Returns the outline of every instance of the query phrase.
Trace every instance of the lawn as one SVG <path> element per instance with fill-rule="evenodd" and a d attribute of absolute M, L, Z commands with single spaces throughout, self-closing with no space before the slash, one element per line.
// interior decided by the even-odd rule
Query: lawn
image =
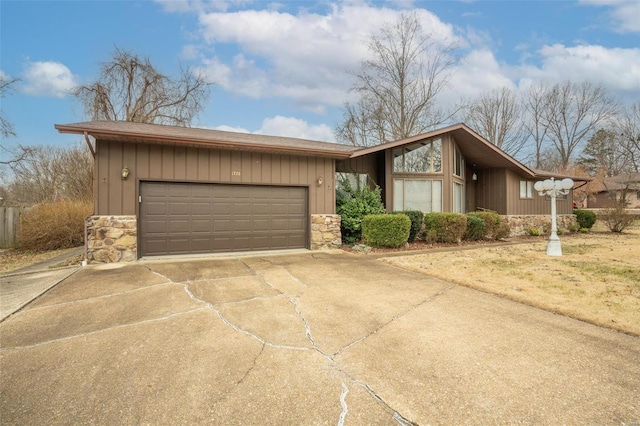
<path fill-rule="evenodd" d="M 42 261 L 47 260 L 59 255 L 67 253 L 74 248 L 69 249 L 63 249 L 48 251 L 36 251 L 20 249 L 6 249 L 0 250 L 0 274 L 10 273 L 16 270 Z M 67 266 L 66 264 L 54 265 L 57 266 Z M 78 262 L 82 259 L 71 259 Z"/>
<path fill-rule="evenodd" d="M 391 257 L 381 260 L 395 265 L 538 307 L 598 325 L 640 336 L 640 224 L 636 224 L 622 234 L 614 234 L 597 225 L 593 233 L 560 236 L 564 255 L 560 257 L 546 256 L 546 237 L 528 243 L 503 246 L 483 246 L 476 249 Z"/>

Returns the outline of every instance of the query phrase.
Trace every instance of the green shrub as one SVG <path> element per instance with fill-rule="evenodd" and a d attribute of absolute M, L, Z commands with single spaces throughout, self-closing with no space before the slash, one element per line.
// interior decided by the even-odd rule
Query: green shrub
<path fill-rule="evenodd" d="M 481 211 L 479 212 L 471 212 L 467 214 L 467 217 L 476 217 L 480 218 L 484 221 L 485 227 L 485 233 L 484 237 L 491 239 L 499 239 L 498 234 L 498 229 L 501 223 L 501 219 L 500 215 L 494 212 L 489 212 Z"/>
<path fill-rule="evenodd" d="M 465 215 L 457 213 L 429 213 L 425 215 L 424 221 L 426 232 L 435 231 L 436 239 L 437 242 L 452 243 L 459 243 L 463 237 L 467 227 L 467 218 Z"/>
<path fill-rule="evenodd" d="M 375 247 L 399 247 L 407 243 L 412 225 L 411 221 L 407 215 L 401 214 L 376 214 L 365 216 L 362 221 L 362 235 L 365 243 Z"/>
<path fill-rule="evenodd" d="M 568 230 L 573 233 L 577 233 L 581 228 L 581 227 L 577 222 L 575 223 L 570 223 L 568 226 Z"/>
<path fill-rule="evenodd" d="M 580 233 L 589 233 L 590 231 L 590 229 L 586 228 L 580 228 Z"/>
<path fill-rule="evenodd" d="M 362 239 L 362 234 L 361 223 L 364 216 L 371 214 L 380 214 L 384 212 L 384 208 L 381 197 L 381 191 L 378 186 L 373 190 L 366 186 L 359 189 L 354 188 L 346 181 L 342 183 L 341 190 L 337 192 L 336 211 L 341 217 L 341 230 L 344 243 L 353 243 Z"/>
<path fill-rule="evenodd" d="M 424 213 L 420 211 L 410 210 L 412 211 L 402 211 L 392 212 L 395 214 L 403 214 L 410 218 L 411 223 L 411 227 L 408 239 L 409 242 L 415 241 L 416 238 L 422 226 L 424 217 Z"/>
<path fill-rule="evenodd" d="M 34 206 L 22 216 L 18 237 L 22 248 L 39 251 L 44 251 L 81 246 L 84 241 L 84 219 L 92 213 L 92 203 L 84 201 L 61 201 L 53 203 L 45 203 Z"/>
<path fill-rule="evenodd" d="M 573 211 L 576 216 L 578 224 L 580 228 L 591 229 L 595 223 L 597 218 L 595 212 L 588 210 L 577 209 Z"/>
<path fill-rule="evenodd" d="M 467 215 L 467 227 L 465 233 L 463 237 L 465 240 L 474 241 L 480 240 L 484 238 L 486 234 L 486 229 L 484 220 L 482 218 L 475 215 Z"/>
<path fill-rule="evenodd" d="M 536 228 L 530 228 L 526 229 L 526 231 L 530 236 L 540 236 L 541 234 L 540 230 Z"/>

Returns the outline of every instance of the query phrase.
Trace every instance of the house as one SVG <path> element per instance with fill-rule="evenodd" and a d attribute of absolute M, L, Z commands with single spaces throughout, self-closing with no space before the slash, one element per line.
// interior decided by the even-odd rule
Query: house
<path fill-rule="evenodd" d="M 89 260 L 104 262 L 130 261 L 150 256 L 334 247 L 340 246 L 339 216 L 335 214 L 336 173 L 368 176 L 370 181 L 380 186 L 387 210 L 419 209 L 428 212 L 444 211 L 461 212 L 485 209 L 503 214 L 517 231 L 550 212 L 550 203 L 533 190 L 536 180 L 562 176 L 532 171 L 504 153 L 462 123 L 402 140 L 366 148 L 299 139 L 129 122 L 92 121 L 55 126 L 59 132 L 83 135 L 94 156 L 94 215 L 87 219 Z M 558 213 L 572 218 L 572 193 L 558 203 Z"/>
<path fill-rule="evenodd" d="M 626 207 L 632 209 L 640 209 L 640 173 L 628 173 L 606 178 L 600 182 L 596 182 L 592 196 L 589 197 L 587 201 L 588 208 L 607 208 L 614 206 L 614 200 L 619 200 L 624 196 L 627 203 Z"/>

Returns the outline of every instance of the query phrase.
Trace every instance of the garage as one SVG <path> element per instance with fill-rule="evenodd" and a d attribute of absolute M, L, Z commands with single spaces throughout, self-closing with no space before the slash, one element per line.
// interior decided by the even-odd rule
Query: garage
<path fill-rule="evenodd" d="M 308 191 L 307 187 L 258 185 L 164 182 L 140 182 L 140 203 L 139 242 L 141 256 L 150 256 L 234 252 L 308 248 Z"/>

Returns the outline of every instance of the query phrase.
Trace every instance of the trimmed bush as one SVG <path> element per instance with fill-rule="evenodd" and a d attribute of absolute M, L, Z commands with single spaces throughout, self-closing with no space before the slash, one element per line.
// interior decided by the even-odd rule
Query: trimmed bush
<path fill-rule="evenodd" d="M 498 237 L 499 231 L 499 227 L 501 223 L 501 218 L 499 214 L 492 212 L 479 211 L 477 212 L 471 212 L 467 214 L 467 217 L 476 217 L 480 218 L 484 221 L 485 227 L 485 233 L 484 237 L 491 239 L 501 239 Z"/>
<path fill-rule="evenodd" d="M 511 234 L 511 230 L 509 226 L 506 222 L 501 221 L 496 230 L 495 231 L 494 238 L 495 240 L 499 240 L 508 238 Z"/>
<path fill-rule="evenodd" d="M 454 213 L 427 213 L 424 219 L 425 229 L 428 236 L 431 230 L 435 232 L 435 242 L 452 243 L 457 243 L 461 242 L 467 228 L 467 218 L 464 214 Z"/>
<path fill-rule="evenodd" d="M 411 221 L 411 227 L 408 240 L 410 242 L 415 241 L 416 238 L 422 226 L 424 218 L 424 213 L 420 211 L 416 211 L 410 210 L 412 211 L 401 211 L 393 212 L 393 214 L 403 214 L 409 217 Z"/>
<path fill-rule="evenodd" d="M 486 233 L 485 223 L 483 219 L 477 216 L 473 215 L 467 215 L 467 226 L 466 231 L 463 237 L 465 240 L 474 241 L 481 240 L 485 237 Z"/>
<path fill-rule="evenodd" d="M 362 234 L 364 242 L 369 245 L 376 247 L 399 247 L 407 243 L 412 223 L 408 216 L 403 214 L 377 214 L 375 215 L 368 215 L 363 218 L 362 223 Z"/>
<path fill-rule="evenodd" d="M 352 188 L 348 181 L 343 183 L 341 190 L 337 192 L 337 198 L 336 202 L 337 206 L 336 211 L 341 217 L 341 230 L 344 243 L 354 243 L 362 239 L 362 235 L 361 223 L 364 216 L 371 214 L 380 214 L 384 212 L 384 208 L 381 197 L 381 191 L 378 186 L 373 190 L 366 186 L 360 189 Z"/>
<path fill-rule="evenodd" d="M 573 233 L 577 233 L 581 228 L 581 226 L 577 223 L 570 223 L 568 226 L 568 230 Z"/>
<path fill-rule="evenodd" d="M 577 218 L 578 225 L 582 228 L 591 229 L 595 223 L 597 218 L 595 213 L 593 211 L 580 209 L 573 210 Z"/>
<path fill-rule="evenodd" d="M 84 219 L 92 213 L 92 203 L 84 201 L 62 201 L 53 203 L 45 203 L 34 206 L 22 216 L 18 237 L 22 248 L 38 251 L 46 251 L 81 246 L 84 241 Z"/>

